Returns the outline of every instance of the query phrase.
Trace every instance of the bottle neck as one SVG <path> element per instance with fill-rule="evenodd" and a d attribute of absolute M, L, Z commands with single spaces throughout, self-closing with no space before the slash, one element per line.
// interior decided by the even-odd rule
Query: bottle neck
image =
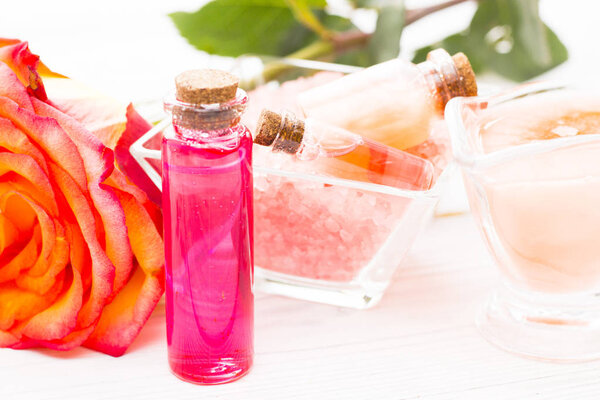
<path fill-rule="evenodd" d="M 431 51 L 428 55 L 427 60 L 416 65 L 420 70 L 430 92 L 433 96 L 436 109 L 439 113 L 443 113 L 445 107 L 448 101 L 453 97 L 473 95 L 469 91 L 466 84 L 466 80 L 457 67 L 453 58 L 444 49 L 438 49 Z"/>
<path fill-rule="evenodd" d="M 237 135 L 238 129 L 232 129 L 240 124 L 241 117 L 246 108 L 248 100 L 247 94 L 241 89 L 238 89 L 236 97 L 232 100 L 226 103 L 204 104 L 198 104 L 186 103 L 175 99 L 173 95 L 164 100 L 164 108 L 171 116 L 175 132 L 182 139 L 206 143 L 213 141 L 217 142 L 230 139 L 229 137 Z"/>
<path fill-rule="evenodd" d="M 277 152 L 283 151 L 289 154 L 296 154 L 301 147 L 305 133 L 305 124 L 303 120 L 296 118 L 294 114 L 286 111 L 282 113 L 275 112 L 268 110 L 263 110 L 259 119 L 257 133 L 254 142 L 260 145 L 271 147 L 272 151 Z"/>

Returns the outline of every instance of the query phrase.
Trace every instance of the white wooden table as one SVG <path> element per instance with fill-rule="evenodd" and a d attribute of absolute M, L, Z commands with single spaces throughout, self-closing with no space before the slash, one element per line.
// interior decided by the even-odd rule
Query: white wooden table
<path fill-rule="evenodd" d="M 183 383 L 170 374 L 167 364 L 163 306 L 158 308 L 127 355 L 117 359 L 83 349 L 62 353 L 43 350 L 14 351 L 0 348 L 0 400 L 67 400 L 260 399 L 552 399 L 571 400 L 600 399 L 600 362 L 573 364 L 551 364 L 524 359 L 496 349 L 479 336 L 473 323 L 476 313 L 496 282 L 496 273 L 469 214 L 435 219 L 420 237 L 380 304 L 367 311 L 356 311 L 261 294 L 256 301 L 256 357 L 253 371 L 240 381 L 223 386 L 203 387 Z M 187 46 L 164 15 L 169 11 L 196 9 L 202 0 L 142 1 L 105 0 L 100 2 L 60 0 L 0 1 L 0 35 L 29 40 L 33 50 L 54 70 L 79 79 L 125 101 L 160 97 L 172 83 L 172 77 L 183 69 L 202 66 L 208 58 Z M 568 46 L 571 60 L 546 76 L 599 84 L 600 55 L 596 46 L 600 31 L 600 3 L 583 0 L 561 1 L 541 0 L 541 14 Z M 407 28 L 402 44 L 404 53 L 467 24 L 472 7 L 465 5 L 444 15 L 434 16 Z M 423 4 L 424 0 L 408 0 L 412 6 Z"/>
<path fill-rule="evenodd" d="M 524 359 L 495 348 L 479 336 L 474 325 L 475 315 L 496 281 L 496 275 L 470 215 L 436 218 L 421 236 L 380 304 L 369 310 L 358 311 L 259 294 L 256 301 L 256 350 L 255 365 L 249 375 L 234 383 L 218 386 L 197 386 L 182 382 L 170 374 L 166 357 L 166 345 L 163 307 L 159 307 L 127 354 L 118 359 L 83 349 L 67 353 L 44 350 L 24 351 L 0 350 L 0 399 L 86 400 L 213 399 L 572 399 L 600 399 L 600 362 L 573 364 L 553 364 Z"/>

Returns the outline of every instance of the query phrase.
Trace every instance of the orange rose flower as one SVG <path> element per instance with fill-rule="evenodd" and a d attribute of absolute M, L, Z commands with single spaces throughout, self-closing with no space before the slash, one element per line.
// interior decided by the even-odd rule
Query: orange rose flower
<path fill-rule="evenodd" d="M 28 48 L 27 43 L 0 38 L 0 347 L 25 348 L 41 346 L 59 350 L 67 350 L 81 345 L 115 356 L 122 355 L 138 334 L 162 295 L 164 284 L 164 260 L 159 211 L 142 190 L 134 185 L 115 167 L 113 149 L 126 128 L 125 111 L 104 98 L 73 96 L 47 96 L 42 77 L 65 87 L 75 87 L 70 80 L 50 72 Z M 138 121 L 130 127 L 144 128 Z M 135 116 L 131 108 L 128 114 Z"/>

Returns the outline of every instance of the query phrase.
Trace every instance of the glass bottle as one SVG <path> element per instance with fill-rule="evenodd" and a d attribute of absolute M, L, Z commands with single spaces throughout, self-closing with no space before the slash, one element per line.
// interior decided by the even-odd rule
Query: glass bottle
<path fill-rule="evenodd" d="M 434 173 L 434 168 L 431 162 L 400 150 L 392 148 L 343 129 L 312 118 L 298 120 L 292 112 L 280 113 L 264 109 L 260 116 L 254 141 L 259 145 L 268 146 L 275 152 L 284 152 L 295 155 L 296 159 L 303 161 L 310 161 L 294 168 L 310 172 L 325 173 L 335 177 L 372 183 L 410 190 L 428 190 L 432 184 Z"/>
<path fill-rule="evenodd" d="M 380 143 L 400 149 L 406 149 L 424 142 L 429 136 L 430 124 L 443 116 L 444 108 L 449 99 L 458 96 L 473 96 L 477 94 L 477 88 L 474 73 L 466 56 L 460 52 L 451 57 L 444 49 L 436 49 L 429 53 L 426 61 L 416 65 L 408 61 L 397 58 L 368 68 L 306 91 L 299 95 L 298 101 L 306 116 L 314 118 L 340 127 Z"/>
<path fill-rule="evenodd" d="M 165 110 L 172 116 L 172 126 L 163 132 L 162 151 L 162 174 L 165 254 L 166 258 L 166 308 L 169 363 L 173 373 L 183 380 L 201 384 L 217 384 L 235 380 L 248 372 L 253 360 L 253 210 L 252 137 L 247 128 L 239 122 L 247 102 L 246 92 L 237 88 L 237 78 L 220 70 L 187 71 L 176 78 L 177 96 L 164 101 Z"/>

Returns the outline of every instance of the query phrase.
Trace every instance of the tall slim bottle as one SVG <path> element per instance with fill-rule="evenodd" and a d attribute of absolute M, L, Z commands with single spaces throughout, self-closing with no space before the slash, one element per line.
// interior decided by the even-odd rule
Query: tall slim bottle
<path fill-rule="evenodd" d="M 164 235 L 166 262 L 166 303 L 168 354 L 170 366 L 174 374 L 184 380 L 200 384 L 217 384 L 232 381 L 246 374 L 251 366 L 253 358 L 253 224 L 252 137 L 247 128 L 239 123 L 248 98 L 244 91 L 238 88 L 238 79 L 222 71 L 210 70 L 185 71 L 176 78 L 176 97 L 165 100 L 164 107 L 172 116 L 172 128 L 165 130 L 162 143 L 162 164 Z"/>

